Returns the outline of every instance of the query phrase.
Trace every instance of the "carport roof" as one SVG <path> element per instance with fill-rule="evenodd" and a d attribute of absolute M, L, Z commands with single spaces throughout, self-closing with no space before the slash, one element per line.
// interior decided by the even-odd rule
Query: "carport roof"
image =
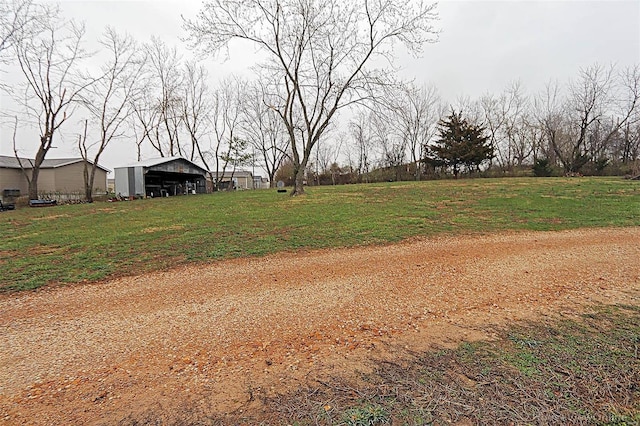
<path fill-rule="evenodd" d="M 182 159 L 188 161 L 182 157 L 178 156 L 174 156 L 172 157 L 161 157 L 148 159 L 133 163 L 123 166 L 124 167 L 152 167 L 161 164 L 173 161 Z"/>
<path fill-rule="evenodd" d="M 206 169 L 181 156 L 174 156 L 170 157 L 161 157 L 144 160 L 120 167 L 117 168 L 141 167 L 148 168 L 157 166 L 162 164 L 169 163 L 175 161 L 183 161 L 188 163 L 201 170 L 205 173 L 207 173 Z"/>

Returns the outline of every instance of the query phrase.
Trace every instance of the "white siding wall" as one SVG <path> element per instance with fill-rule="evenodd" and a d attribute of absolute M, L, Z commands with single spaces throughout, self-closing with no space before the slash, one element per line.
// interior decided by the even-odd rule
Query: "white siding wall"
<path fill-rule="evenodd" d="M 125 197 L 140 195 L 145 196 L 144 173 L 144 168 L 140 166 L 136 166 L 132 167 L 114 168 L 115 180 L 115 193 Z"/>
<path fill-rule="evenodd" d="M 129 191 L 129 181 L 128 172 L 129 168 L 114 168 L 115 180 L 115 193 L 122 196 L 126 197 L 130 196 Z"/>

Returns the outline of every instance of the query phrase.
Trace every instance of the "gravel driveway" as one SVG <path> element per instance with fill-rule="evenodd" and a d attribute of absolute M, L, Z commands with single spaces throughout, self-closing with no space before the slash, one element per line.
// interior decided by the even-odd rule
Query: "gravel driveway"
<path fill-rule="evenodd" d="M 640 303 L 640 228 L 626 228 L 418 239 L 394 245 L 278 254 L 262 258 L 231 260 L 114 280 L 106 283 L 47 288 L 39 291 L 0 295 L 0 424 L 92 424 L 113 423 L 146 410 L 168 410 L 198 404 L 218 414 L 261 409 L 254 394 L 273 395 L 328 375 L 366 371 L 368 359 L 398 356 L 400 350 L 425 350 L 435 345 L 452 346 L 464 340 L 492 338 L 491 329 L 518 320 L 577 313 L 596 303 Z"/>

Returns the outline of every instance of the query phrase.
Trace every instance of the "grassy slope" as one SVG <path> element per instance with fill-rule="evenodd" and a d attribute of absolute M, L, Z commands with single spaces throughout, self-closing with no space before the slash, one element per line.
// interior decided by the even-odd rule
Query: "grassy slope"
<path fill-rule="evenodd" d="M 614 178 L 544 179 L 522 178 L 415 182 L 309 188 L 307 197 L 292 198 L 274 191 L 252 191 L 116 203 L 102 203 L 0 212 L 0 290 L 33 289 L 48 283 L 93 281 L 115 276 L 155 270 L 186 263 L 241 256 L 261 255 L 278 251 L 391 242 L 414 236 L 427 236 L 442 233 L 495 232 L 505 230 L 553 230 L 583 227 L 640 226 L 640 182 Z"/>

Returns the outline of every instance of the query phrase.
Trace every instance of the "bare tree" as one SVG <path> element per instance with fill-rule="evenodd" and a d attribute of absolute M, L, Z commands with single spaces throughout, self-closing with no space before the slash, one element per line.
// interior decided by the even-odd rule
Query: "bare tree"
<path fill-rule="evenodd" d="M 56 6 L 48 5 L 36 4 L 31 0 L 0 0 L 0 59 L 2 59 L 2 54 L 12 50 L 21 39 L 28 38 L 35 36 L 43 29 L 43 24 L 52 16 L 56 16 L 58 12 Z"/>
<path fill-rule="evenodd" d="M 372 119 L 372 112 L 368 110 L 360 110 L 356 115 L 349 125 L 353 142 L 351 146 L 355 151 L 356 163 L 355 170 L 360 181 L 364 178 L 367 183 L 369 178 L 370 167 L 373 163 L 374 159 L 374 154 L 375 138 L 371 123 Z"/>
<path fill-rule="evenodd" d="M 613 67 L 605 68 L 598 65 L 580 70 L 580 77 L 570 83 L 567 109 L 570 119 L 570 126 L 571 136 L 566 144 L 562 145 L 558 144 L 553 145 L 554 151 L 563 165 L 566 172 L 571 173 L 580 171 L 581 167 L 589 160 L 585 148 L 589 131 L 595 123 L 603 118 L 611 100 L 610 93 L 613 83 Z"/>
<path fill-rule="evenodd" d="M 522 114 L 514 117 L 514 121 L 509 123 L 508 127 L 509 149 L 509 155 L 512 159 L 515 166 L 521 168 L 526 164 L 532 165 L 538 159 L 543 139 L 543 133 L 532 114 L 530 110 L 524 110 Z"/>
<path fill-rule="evenodd" d="M 547 142 L 553 153 L 553 158 L 558 160 L 566 173 L 579 172 L 584 165 L 590 162 L 600 162 L 608 151 L 613 141 L 626 126 L 634 122 L 640 101 L 640 73 L 636 67 L 617 74 L 614 67 L 605 68 L 597 64 L 580 70 L 579 78 L 570 82 L 566 98 L 561 97 L 558 84 L 548 86 L 546 92 L 540 95 L 537 100 L 538 118 L 544 131 Z"/>
<path fill-rule="evenodd" d="M 143 45 L 148 54 L 147 66 L 145 74 L 140 83 L 144 88 L 144 95 L 135 101 L 133 105 L 136 119 L 136 125 L 140 128 L 138 132 L 142 140 L 146 139 L 161 157 L 180 155 L 184 155 L 180 141 L 180 135 L 183 124 L 183 98 L 184 92 L 181 59 L 175 47 L 171 48 L 158 38 L 153 37 L 150 43 Z"/>
<path fill-rule="evenodd" d="M 408 140 L 398 135 L 393 126 L 392 122 L 386 114 L 371 114 L 371 124 L 376 143 L 380 148 L 382 155 L 382 166 L 387 167 L 394 170 L 394 179 L 397 181 L 402 180 L 402 168 L 406 166 L 406 156 L 408 144 Z"/>
<path fill-rule="evenodd" d="M 557 150 L 553 147 L 558 147 L 568 143 L 570 137 L 567 131 L 567 125 L 568 119 L 565 109 L 565 105 L 560 87 L 557 81 L 553 81 L 546 84 L 545 89 L 536 96 L 534 103 L 535 116 L 544 135 L 544 142 L 541 148 L 542 157 L 548 160 L 550 164 L 556 165 L 558 161 Z"/>
<path fill-rule="evenodd" d="M 534 159 L 537 148 L 540 142 L 540 137 L 541 133 L 531 113 L 531 102 L 529 96 L 525 94 L 519 81 L 516 81 L 507 88 L 504 94 L 507 107 L 502 109 L 506 112 L 506 117 L 504 129 L 504 136 L 507 141 L 507 151 L 506 155 L 502 154 L 506 161 L 507 167 L 510 169 L 516 166 L 521 168 L 527 159 Z"/>
<path fill-rule="evenodd" d="M 640 167 L 640 142 L 640 108 L 635 108 L 635 110 L 626 123 L 620 127 L 620 130 L 614 135 L 615 139 L 612 148 L 612 156 L 623 164 L 628 165 L 638 161 L 637 167 Z M 635 85 L 631 85 L 630 89 L 629 102 L 635 95 L 632 89 Z M 634 67 L 634 72 L 637 72 L 638 68 Z M 638 172 L 633 171 L 634 175 Z"/>
<path fill-rule="evenodd" d="M 592 158 L 597 160 L 609 155 L 613 144 L 613 140 L 618 137 L 621 132 L 627 132 L 628 129 L 640 124 L 640 64 L 627 68 L 617 73 L 611 92 L 611 106 L 608 112 L 609 117 L 597 121 L 593 133 L 587 142 L 588 146 L 587 148 Z M 625 162 L 624 154 L 620 161 Z"/>
<path fill-rule="evenodd" d="M 329 174 L 333 165 L 337 163 L 339 157 L 344 143 L 345 138 L 345 134 L 340 134 L 335 138 L 324 138 L 316 144 L 315 162 L 316 168 L 315 174 L 318 181 L 317 183 L 320 184 L 320 174 Z M 332 183 L 335 184 L 335 176 L 332 175 Z"/>
<path fill-rule="evenodd" d="M 489 136 L 489 143 L 497 154 L 503 170 L 509 168 L 510 164 L 510 155 L 505 155 L 505 148 L 502 143 L 501 133 L 503 133 L 510 107 L 504 95 L 498 96 L 491 94 L 486 94 L 480 98 L 478 103 L 482 116 L 482 121 L 485 125 Z M 506 143 L 506 149 L 508 149 L 508 143 Z"/>
<path fill-rule="evenodd" d="M 622 128 L 619 146 L 619 155 L 618 157 L 623 164 L 628 165 L 636 162 L 636 168 L 631 172 L 635 175 L 640 174 L 640 123 L 636 121 L 634 124 L 628 123 Z"/>
<path fill-rule="evenodd" d="M 446 107 L 434 86 L 426 86 L 418 87 L 413 84 L 403 86 L 392 108 L 393 113 L 392 122 L 397 123 L 397 130 L 408 148 L 410 159 L 414 166 L 414 180 L 420 180 L 420 161 L 424 156 L 423 150 L 437 132 L 437 123 L 445 113 Z"/>
<path fill-rule="evenodd" d="M 100 43 L 105 50 L 109 52 L 109 58 L 100 68 L 101 77 L 81 95 L 80 99 L 92 118 L 90 124 L 98 129 L 97 142 L 87 143 L 86 128 L 84 137 L 79 138 L 79 148 L 82 158 L 86 160 L 84 169 L 85 197 L 87 201 L 92 202 L 95 176 L 100 157 L 111 141 L 124 136 L 126 123 L 133 111 L 131 104 L 139 89 L 136 84 L 139 77 L 142 73 L 145 61 L 133 39 L 129 35 L 119 36 L 113 28 L 108 27 L 105 31 Z"/>
<path fill-rule="evenodd" d="M 137 153 L 137 158 L 139 162 L 142 158 L 142 147 L 145 141 L 148 141 L 151 146 L 161 157 L 165 157 L 165 151 L 163 147 L 163 140 L 160 127 L 161 116 L 156 97 L 151 88 L 152 82 L 147 73 L 145 77 L 140 79 L 141 96 L 131 100 L 130 106 L 133 111 L 133 113 L 130 125 L 136 137 Z"/>
<path fill-rule="evenodd" d="M 312 150 L 339 110 L 364 99 L 369 88 L 382 80 L 385 74 L 370 67 L 376 58 L 391 60 L 396 41 L 403 44 L 413 53 L 419 53 L 426 42 L 433 41 L 434 32 L 431 23 L 434 18 L 435 4 L 430 5 L 404 0 L 356 0 L 349 2 L 338 0 L 213 0 L 206 3 L 195 21 L 185 21 L 185 27 L 190 33 L 194 45 L 205 46 L 216 52 L 228 47 L 230 40 L 239 39 L 254 43 L 269 59 L 268 65 L 277 77 L 282 88 L 280 101 L 272 106 L 278 112 L 286 127 L 290 138 L 295 179 L 295 187 L 291 195 L 303 194 L 304 172 L 312 154 Z"/>
<path fill-rule="evenodd" d="M 181 109 L 182 100 L 181 96 L 183 80 L 183 76 L 180 65 L 181 59 L 177 52 L 177 47 L 170 48 L 157 38 L 152 38 L 150 58 L 150 62 L 153 66 L 155 70 L 157 78 L 160 84 L 161 96 L 159 105 L 161 121 L 168 143 L 168 152 L 170 156 L 179 155 L 184 155 L 179 140 L 181 122 L 183 117 Z"/>
<path fill-rule="evenodd" d="M 474 100 L 469 97 L 470 96 L 462 95 L 457 98 L 455 102 L 450 105 L 447 109 L 450 110 L 459 111 L 464 114 L 466 119 L 470 122 L 476 124 L 482 124 L 483 120 L 483 113 L 481 104 L 479 100 Z"/>
<path fill-rule="evenodd" d="M 215 189 L 220 189 L 222 185 L 224 176 L 229 166 L 233 167 L 237 157 L 244 155 L 242 151 L 246 149 L 245 140 L 240 137 L 240 127 L 242 123 L 242 112 L 244 108 L 244 94 L 242 90 L 247 84 L 236 77 L 230 77 L 221 81 L 218 88 L 214 91 L 211 115 L 211 132 L 214 139 L 210 141 L 210 148 L 204 156 L 210 158 L 204 163 L 206 168 L 210 171 Z M 215 169 L 210 168 L 211 161 L 214 161 Z"/>
<path fill-rule="evenodd" d="M 182 121 L 189 135 L 191 143 L 189 151 L 189 160 L 194 161 L 196 154 L 201 161 L 206 162 L 203 151 L 201 147 L 201 140 L 208 130 L 208 123 L 210 123 L 211 105 L 211 93 L 206 81 L 208 77 L 206 69 L 202 66 L 195 63 L 186 62 L 184 69 L 184 94 L 182 98 Z"/>
<path fill-rule="evenodd" d="M 523 94 L 520 82 L 513 82 L 509 87 L 497 96 L 487 94 L 480 98 L 479 104 L 482 114 L 482 121 L 488 133 L 490 142 L 493 148 L 500 167 L 504 171 L 511 171 L 516 163 L 516 151 L 520 164 L 531 152 L 531 143 L 526 137 L 530 134 L 521 127 L 529 122 L 522 117 L 526 114 L 528 100 Z"/>
<path fill-rule="evenodd" d="M 76 72 L 79 62 L 87 56 L 81 45 L 84 34 L 84 26 L 61 20 L 53 14 L 45 21 L 41 22 L 42 30 L 37 36 L 25 37 L 17 37 L 14 49 L 17 61 L 25 82 L 23 86 L 23 98 L 18 99 L 24 106 L 28 114 L 37 121 L 40 131 L 39 145 L 34 160 L 28 165 L 20 164 L 25 169 L 31 169 L 30 177 L 27 178 L 29 186 L 29 198 L 38 199 L 38 179 L 41 166 L 49 150 L 53 147 L 54 138 L 60 128 L 71 116 L 75 108 L 75 103 L 81 93 L 92 81 L 81 80 Z"/>
<path fill-rule="evenodd" d="M 286 157 L 290 142 L 286 130 L 282 121 L 275 110 L 269 107 L 272 103 L 268 99 L 263 86 L 259 83 L 250 88 L 251 92 L 248 97 L 246 109 L 244 111 L 244 130 L 245 136 L 251 145 L 253 150 L 257 151 L 261 157 L 263 166 L 267 172 L 271 188 L 275 187 L 275 174 Z"/>

